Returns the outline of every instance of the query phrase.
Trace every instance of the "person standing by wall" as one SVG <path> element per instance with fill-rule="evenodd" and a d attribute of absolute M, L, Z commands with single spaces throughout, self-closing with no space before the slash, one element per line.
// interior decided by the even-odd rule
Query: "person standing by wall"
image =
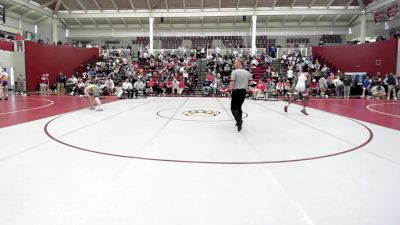
<path fill-rule="evenodd" d="M 393 93 L 393 99 L 396 100 L 397 100 L 396 93 L 396 88 L 398 85 L 398 81 L 393 73 L 390 73 L 383 81 L 384 85 L 386 85 L 388 86 L 387 99 L 388 101 L 390 98 L 391 93 Z"/>
<path fill-rule="evenodd" d="M 238 131 L 241 131 L 243 122 L 242 117 L 242 105 L 245 99 L 246 94 L 249 83 L 252 79 L 252 74 L 245 69 L 245 63 L 241 58 L 237 58 L 234 63 L 235 70 L 232 72 L 231 77 L 230 88 L 232 91 L 231 107 L 231 111 L 236 121 Z"/>
<path fill-rule="evenodd" d="M 0 89 L 2 89 L 0 96 L 0 101 L 1 99 L 8 100 L 8 84 L 9 74 L 7 73 L 5 68 L 3 68 L 1 73 L 0 76 L 0 81 L 1 81 L 0 85 Z"/>
<path fill-rule="evenodd" d="M 16 87 L 15 93 L 16 95 L 20 94 L 22 96 L 24 94 L 25 88 L 25 78 L 22 74 L 21 72 L 17 77 L 16 79 L 16 83 L 15 87 Z"/>

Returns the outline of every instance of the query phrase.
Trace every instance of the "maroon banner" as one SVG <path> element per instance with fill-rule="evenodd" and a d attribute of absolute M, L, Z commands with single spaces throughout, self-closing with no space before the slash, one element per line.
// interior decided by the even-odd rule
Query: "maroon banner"
<path fill-rule="evenodd" d="M 387 16 L 389 20 L 392 20 L 395 16 L 398 10 L 398 5 L 396 4 L 394 5 L 392 5 L 388 7 L 387 12 Z"/>
<path fill-rule="evenodd" d="M 385 20 L 384 13 L 382 10 L 381 12 L 379 12 L 375 13 L 374 17 L 375 23 L 379 23 Z"/>

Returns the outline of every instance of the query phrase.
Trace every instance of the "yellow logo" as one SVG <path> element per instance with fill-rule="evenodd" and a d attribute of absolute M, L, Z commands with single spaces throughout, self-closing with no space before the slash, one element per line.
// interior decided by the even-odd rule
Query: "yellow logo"
<path fill-rule="evenodd" d="M 191 111 L 187 111 L 183 112 L 184 115 L 189 116 L 196 116 L 211 117 L 216 116 L 220 114 L 220 112 L 211 110 L 189 110 Z"/>

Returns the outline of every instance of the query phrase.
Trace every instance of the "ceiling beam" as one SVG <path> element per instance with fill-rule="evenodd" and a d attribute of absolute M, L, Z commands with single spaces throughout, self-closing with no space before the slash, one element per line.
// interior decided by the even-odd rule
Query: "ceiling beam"
<path fill-rule="evenodd" d="M 81 20 L 80 22 L 78 18 L 75 18 L 75 20 L 80 26 L 81 27 L 83 28 L 83 23 L 82 25 Z"/>
<path fill-rule="evenodd" d="M 391 4 L 394 3 L 398 2 L 398 0 L 386 0 L 382 1 L 378 3 L 373 5 L 366 8 L 366 12 L 369 13 L 369 12 L 373 12 L 381 8 L 386 7 L 386 6 Z"/>
<path fill-rule="evenodd" d="M 204 0 L 201 0 L 201 9 L 203 12 L 204 8 Z"/>
<path fill-rule="evenodd" d="M 158 12 L 152 9 L 152 11 L 132 13 L 128 12 L 120 12 L 110 13 L 106 12 L 100 13 L 85 13 L 81 12 L 67 13 L 58 12 L 58 18 L 102 18 L 109 17 L 107 18 L 123 17 L 127 18 L 144 17 L 203 17 L 215 17 L 216 15 L 215 11 L 194 11 L 189 12 L 185 11 L 163 12 Z M 293 8 L 294 9 L 280 10 L 238 10 L 234 9 L 231 11 L 222 11 L 218 12 L 218 16 L 249 16 L 253 15 L 262 16 L 273 16 L 296 15 L 359 15 L 362 11 L 358 9 L 306 9 L 300 10 Z"/>
<path fill-rule="evenodd" d="M 47 17 L 49 16 L 44 15 L 34 21 L 35 24 L 38 24 L 39 23 L 45 19 L 49 18 Z"/>
<path fill-rule="evenodd" d="M 84 7 L 80 0 L 76 0 L 76 1 L 83 11 L 84 10 L 86 13 L 87 9 L 85 7 L 85 5 Z"/>
<path fill-rule="evenodd" d="M 338 19 L 339 19 L 341 15 L 338 15 L 333 19 L 332 24 L 336 23 Z"/>
<path fill-rule="evenodd" d="M 277 3 L 277 0 L 274 0 L 272 7 L 274 9 Z"/>
<path fill-rule="evenodd" d="M 239 8 L 240 0 L 237 0 L 236 8 L 238 11 Z"/>
<path fill-rule="evenodd" d="M 103 10 L 97 0 L 92 0 L 98 9 L 99 11 L 103 11 Z"/>
<path fill-rule="evenodd" d="M 65 9 L 69 12 L 71 12 L 70 8 L 64 3 L 64 1 L 61 2 L 61 3 Z"/>
<path fill-rule="evenodd" d="M 96 21 L 92 18 L 90 18 L 91 22 L 95 25 L 97 26 L 97 25 Z"/>
<path fill-rule="evenodd" d="M 54 13 L 57 13 L 60 7 L 62 0 L 57 0 L 57 1 L 56 5 L 54 9 Z"/>
<path fill-rule="evenodd" d="M 41 14 L 46 15 L 49 17 L 52 17 L 53 13 L 45 9 L 41 8 L 41 7 L 30 3 L 30 2 L 23 0 L 9 0 L 9 1 L 22 6 L 35 11 Z"/>
<path fill-rule="evenodd" d="M 36 12 L 32 10 L 31 10 L 27 12 L 23 14 L 22 14 L 20 18 L 22 19 Z"/>
<path fill-rule="evenodd" d="M 333 4 L 335 0 L 330 0 L 330 1 L 327 5 L 326 7 L 328 8 Z"/>
<path fill-rule="evenodd" d="M 119 10 L 119 9 L 117 5 L 114 0 L 111 0 L 112 3 L 114 7 L 118 12 Z"/>
<path fill-rule="evenodd" d="M 359 15 L 354 15 L 352 18 L 352 20 L 351 18 L 348 24 L 349 25 L 350 25 L 356 20 Z"/>
<path fill-rule="evenodd" d="M 136 11 L 136 9 L 132 1 L 133 0 L 128 0 L 133 11 Z"/>
<path fill-rule="evenodd" d="M 58 0 L 51 0 L 46 2 L 42 4 L 41 3 L 41 8 L 43 8 L 47 7 L 51 5 Z"/>
<path fill-rule="evenodd" d="M 306 15 L 302 15 L 302 16 L 299 21 L 299 23 L 302 23 Z"/>
<path fill-rule="evenodd" d="M 20 7 L 21 6 L 16 4 L 10 7 L 6 8 L 5 12 L 8 13 L 14 10 L 15 9 Z"/>
<path fill-rule="evenodd" d="M 222 0 L 219 0 L 219 5 L 218 10 L 221 11 L 221 8 Z"/>
<path fill-rule="evenodd" d="M 110 18 L 105 18 L 108 23 L 112 28 L 113 26 L 113 25 L 109 19 Z"/>
<path fill-rule="evenodd" d="M 290 7 L 294 7 L 294 6 L 296 2 L 296 0 L 293 0 L 293 1 Z"/>
<path fill-rule="evenodd" d="M 186 10 L 186 4 L 185 0 L 183 0 L 183 8 L 185 12 Z"/>
<path fill-rule="evenodd" d="M 319 22 L 323 16 L 324 15 L 320 15 L 317 19 L 316 22 Z"/>
<path fill-rule="evenodd" d="M 354 0 L 350 0 L 346 3 L 345 7 L 348 8 L 349 8 L 352 3 Z"/>
<path fill-rule="evenodd" d="M 125 26 L 127 26 L 127 22 L 126 21 L 122 16 L 121 19 Z"/>
<path fill-rule="evenodd" d="M 259 0 L 256 0 L 254 7 L 255 8 L 257 8 Z"/>
<path fill-rule="evenodd" d="M 288 17 L 288 15 L 285 15 L 282 21 L 284 23 L 285 23 Z"/>
<path fill-rule="evenodd" d="M 361 9 L 365 9 L 365 6 L 362 0 L 358 0 L 359 5 Z M 350 4 L 351 4 L 351 3 L 350 2 Z"/>
<path fill-rule="evenodd" d="M 312 1 L 309 6 L 311 9 L 312 5 L 313 7 L 314 5 L 316 1 L 317 0 L 312 0 Z"/>
<path fill-rule="evenodd" d="M 151 6 L 150 2 L 148 1 L 150 0 L 147 0 L 147 3 L 150 11 L 152 9 Z"/>

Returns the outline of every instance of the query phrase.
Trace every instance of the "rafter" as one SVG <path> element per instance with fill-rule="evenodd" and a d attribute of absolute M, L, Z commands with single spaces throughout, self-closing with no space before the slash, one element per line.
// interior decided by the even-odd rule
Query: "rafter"
<path fill-rule="evenodd" d="M 125 26 L 127 26 L 127 22 L 126 21 L 122 16 L 121 19 Z"/>
<path fill-rule="evenodd" d="M 57 1 L 56 5 L 54 9 L 54 13 L 57 13 L 60 7 L 62 0 L 57 0 Z"/>
<path fill-rule="evenodd" d="M 222 5 L 221 1 L 223 0 L 219 0 L 219 5 L 218 9 L 220 12 L 221 8 L 221 3 Z"/>
<path fill-rule="evenodd" d="M 133 11 L 136 11 L 136 9 L 132 1 L 133 0 L 128 0 Z"/>
<path fill-rule="evenodd" d="M 20 18 L 22 19 L 36 12 L 32 10 L 31 10 L 27 12 L 22 15 L 21 16 Z"/>
<path fill-rule="evenodd" d="M 302 16 L 299 21 L 299 23 L 302 23 L 306 15 L 302 15 Z"/>
<path fill-rule="evenodd" d="M 282 23 L 285 23 L 288 17 L 288 15 L 285 15 L 283 19 Z"/>
<path fill-rule="evenodd" d="M 237 0 L 236 9 L 238 10 L 240 4 L 240 0 Z"/>
<path fill-rule="evenodd" d="M 317 19 L 316 21 L 319 22 L 323 16 L 324 15 L 320 15 Z"/>
<path fill-rule="evenodd" d="M 137 19 L 139 23 L 141 26 L 142 28 L 143 25 L 141 20 L 138 16 Z"/>
<path fill-rule="evenodd" d="M 165 12 L 167 11 L 160 12 L 152 10 L 153 11 L 147 10 L 149 11 L 142 11 L 134 13 L 130 12 L 116 12 L 112 13 L 107 12 L 101 13 L 84 12 L 64 13 L 59 13 L 58 16 L 60 18 L 102 18 L 106 17 L 111 18 L 121 18 L 119 17 L 132 18 L 141 17 L 143 18 L 151 16 L 156 17 L 202 17 L 215 17 L 216 15 L 215 11 L 183 11 Z M 239 16 L 249 16 L 253 15 L 262 16 L 270 16 L 299 15 L 297 16 L 306 15 L 359 15 L 362 11 L 358 9 L 314 9 L 300 10 L 293 8 L 294 9 L 270 10 L 235 10 L 237 9 L 219 11 L 217 15 L 222 17 L 227 16 L 231 17 L 232 15 Z"/>
<path fill-rule="evenodd" d="M 338 15 L 333 19 L 332 23 L 333 25 L 336 21 L 337 23 L 337 21 L 340 17 L 342 15 Z"/>
<path fill-rule="evenodd" d="M 201 9 L 203 12 L 204 8 L 204 0 L 201 0 Z"/>
<path fill-rule="evenodd" d="M 296 2 L 296 0 L 293 0 L 293 1 L 290 7 L 294 7 L 294 6 Z"/>
<path fill-rule="evenodd" d="M 169 11 L 169 9 L 168 0 L 165 0 L 166 9 Z"/>
<path fill-rule="evenodd" d="M 354 0 L 350 0 L 346 3 L 345 7 L 347 8 L 351 5 Z"/>
<path fill-rule="evenodd" d="M 97 26 L 97 25 L 96 21 L 92 18 L 90 18 L 91 22 L 95 25 Z"/>
<path fill-rule="evenodd" d="M 328 8 L 333 4 L 335 0 L 330 0 L 326 7 Z"/>
<path fill-rule="evenodd" d="M 312 0 L 312 1 L 309 6 L 309 8 L 313 7 L 316 1 L 317 0 Z"/>
<path fill-rule="evenodd" d="M 46 2 L 42 4 L 41 3 L 41 8 L 43 8 L 47 7 L 51 5 L 58 0 L 51 0 Z"/>
<path fill-rule="evenodd" d="M 275 7 L 277 3 L 277 0 L 274 0 L 272 7 L 272 8 L 276 8 Z"/>
<path fill-rule="evenodd" d="M 361 9 L 365 9 L 365 6 L 362 0 L 358 0 L 359 5 Z"/>
<path fill-rule="evenodd" d="M 107 18 L 105 18 L 108 23 L 112 28 L 113 26 L 113 25 L 109 19 L 110 18 L 105 17 Z"/>
<path fill-rule="evenodd" d="M 36 5 L 24 0 L 9 0 L 9 2 L 12 2 L 16 4 L 27 8 L 31 10 L 33 10 L 41 14 L 46 15 L 49 17 L 52 17 L 53 13 L 45 9 L 40 7 L 41 6 Z"/>
<path fill-rule="evenodd" d="M 61 3 L 65 9 L 69 12 L 71 12 L 70 8 L 64 3 L 64 1 L 61 2 Z"/>
<path fill-rule="evenodd" d="M 16 4 L 12 6 L 7 8 L 6 8 L 5 12 L 6 10 L 6 13 L 13 11 L 15 9 L 20 7 L 20 5 Z"/>
<path fill-rule="evenodd" d="M 256 0 L 254 7 L 255 8 L 257 8 L 258 4 L 258 1 L 260 0 Z"/>
<path fill-rule="evenodd" d="M 147 5 L 148 3 L 149 10 L 152 10 L 151 5 L 149 1 L 150 0 L 147 0 Z"/>
<path fill-rule="evenodd" d="M 83 25 L 79 19 L 75 18 L 75 20 L 83 29 Z"/>
<path fill-rule="evenodd" d="M 183 8 L 185 12 L 186 10 L 186 4 L 185 0 L 183 0 Z"/>
<path fill-rule="evenodd" d="M 83 5 L 80 0 L 76 0 L 76 1 L 83 11 L 84 9 L 85 13 L 87 10 Z"/>
<path fill-rule="evenodd" d="M 45 19 L 49 18 L 47 17 L 49 16 L 44 15 L 34 21 L 35 24 L 38 24 L 39 23 Z"/>
<path fill-rule="evenodd" d="M 112 3 L 114 7 L 118 12 L 119 10 L 119 9 L 117 5 L 114 0 L 111 0 Z"/>
<path fill-rule="evenodd" d="M 99 11 L 103 11 L 100 5 L 97 0 L 92 0 L 98 9 Z"/>
<path fill-rule="evenodd" d="M 350 25 L 356 20 L 359 15 L 354 15 L 350 20 L 348 24 L 349 25 Z"/>
<path fill-rule="evenodd" d="M 153 9 L 154 9 L 160 4 L 161 0 L 157 0 L 151 7 Z"/>

